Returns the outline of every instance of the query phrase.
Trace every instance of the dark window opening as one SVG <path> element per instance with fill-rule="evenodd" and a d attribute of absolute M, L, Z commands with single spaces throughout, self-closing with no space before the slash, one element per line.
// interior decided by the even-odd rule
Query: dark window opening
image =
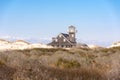
<path fill-rule="evenodd" d="M 64 45 L 61 45 L 61 47 L 64 47 Z"/>

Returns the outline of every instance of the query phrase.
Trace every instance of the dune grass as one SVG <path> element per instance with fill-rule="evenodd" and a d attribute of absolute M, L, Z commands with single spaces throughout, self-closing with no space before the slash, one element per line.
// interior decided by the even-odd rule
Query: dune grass
<path fill-rule="evenodd" d="M 0 71 L 0 75 L 7 75 L 2 77 L 2 80 L 120 80 L 120 47 L 115 47 L 117 48 L 103 49 L 99 49 L 95 50 L 78 48 L 68 49 L 55 48 L 47 49 L 38 48 L 34 49 L 19 50 L 9 51 L 0 52 L 0 67 L 1 67 Z M 6 73 L 6 70 L 8 70 L 8 73 Z"/>

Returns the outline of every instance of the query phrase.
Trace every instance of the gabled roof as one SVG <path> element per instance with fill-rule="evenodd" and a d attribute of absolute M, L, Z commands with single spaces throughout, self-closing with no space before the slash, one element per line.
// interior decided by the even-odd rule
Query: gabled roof
<path fill-rule="evenodd" d="M 50 45 L 55 44 L 56 45 L 60 45 L 64 44 L 75 45 L 75 43 L 72 43 L 69 39 L 70 35 L 69 37 L 69 34 L 64 33 L 60 33 L 56 38 L 60 35 L 64 37 L 63 38 L 68 42 L 63 43 L 55 42 L 53 41 L 47 45 Z"/>
<path fill-rule="evenodd" d="M 69 34 L 61 33 L 66 40 L 72 45 L 75 45 L 68 39 L 69 35 Z"/>
<path fill-rule="evenodd" d="M 61 33 L 63 36 L 67 38 L 68 36 L 69 38 L 69 35 L 64 33 Z"/>

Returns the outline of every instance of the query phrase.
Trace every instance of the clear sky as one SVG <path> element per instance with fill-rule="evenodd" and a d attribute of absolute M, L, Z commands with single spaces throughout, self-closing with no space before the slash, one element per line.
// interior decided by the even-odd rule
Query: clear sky
<path fill-rule="evenodd" d="M 83 42 L 93 44 L 108 45 L 108 44 L 113 42 L 120 41 L 120 0 L 0 0 L 0 38 L 11 39 L 23 39 L 31 41 L 40 41 L 40 42 L 44 41 L 49 41 L 52 37 L 56 36 L 61 32 L 67 32 L 68 26 L 72 25 L 76 26 L 78 32 L 77 33 L 77 41 L 79 42 Z"/>

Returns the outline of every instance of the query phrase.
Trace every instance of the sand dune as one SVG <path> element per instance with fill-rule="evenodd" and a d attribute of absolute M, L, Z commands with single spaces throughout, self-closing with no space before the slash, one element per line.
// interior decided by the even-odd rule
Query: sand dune
<path fill-rule="evenodd" d="M 87 46 L 91 49 L 96 49 L 105 48 L 97 45 L 89 45 Z"/>
<path fill-rule="evenodd" d="M 109 48 L 116 47 L 120 47 L 120 42 L 116 42 L 114 43 L 110 46 L 109 47 Z"/>
<path fill-rule="evenodd" d="M 52 48 L 52 47 L 47 45 L 38 43 L 34 44 L 32 44 L 22 40 L 19 40 L 12 42 L 5 40 L 1 39 L 0 42 L 0 50 L 13 50 L 18 49 L 22 50 L 25 49 L 38 48 Z"/>

